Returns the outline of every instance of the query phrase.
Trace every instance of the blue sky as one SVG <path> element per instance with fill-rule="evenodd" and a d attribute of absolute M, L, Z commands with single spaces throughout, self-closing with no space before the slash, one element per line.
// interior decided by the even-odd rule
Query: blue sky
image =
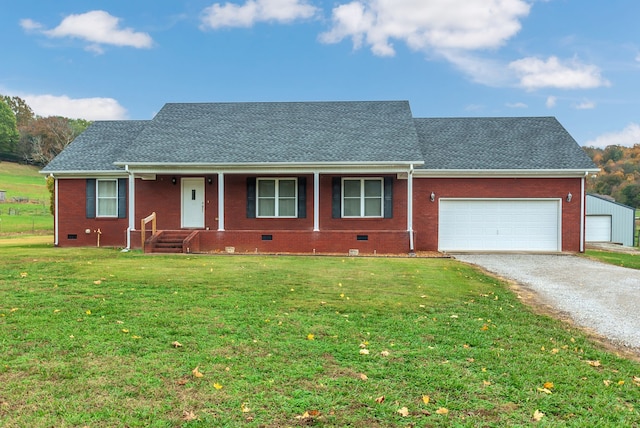
<path fill-rule="evenodd" d="M 149 119 L 167 102 L 304 101 L 345 100 L 409 100 L 415 117 L 515 116 L 556 116 L 581 145 L 640 144 L 640 2 L 634 0 L 241 0 L 222 1 L 202 0 L 118 0 L 104 1 L 82 0 L 3 0 L 0 28 L 3 43 L 0 72 L 0 94 L 21 96 L 38 114 L 90 119 Z"/>

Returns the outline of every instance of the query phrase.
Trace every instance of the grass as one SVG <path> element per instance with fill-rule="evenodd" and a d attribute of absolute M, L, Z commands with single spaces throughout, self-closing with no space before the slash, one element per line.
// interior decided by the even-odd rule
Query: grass
<path fill-rule="evenodd" d="M 0 190 L 6 191 L 6 201 L 0 204 L 0 235 L 23 233 L 27 232 L 34 233 L 53 233 L 53 217 L 49 210 L 49 193 L 46 188 L 44 177 L 38 173 L 38 168 L 9 162 L 0 162 Z M 13 202 L 14 197 L 25 202 Z"/>
<path fill-rule="evenodd" d="M 579 331 L 525 308 L 505 284 L 453 259 L 229 256 L 143 256 L 138 252 L 122 253 L 105 248 L 61 249 L 33 242 L 22 245 L 0 245 L 0 427 L 142 426 L 167 427 L 251 426 L 256 427 L 308 426 L 390 427 L 395 426 L 530 426 L 536 411 L 542 412 L 541 426 L 639 426 L 640 365 L 605 351 Z"/>
<path fill-rule="evenodd" d="M 626 253 L 611 252 L 595 250 L 588 250 L 584 253 L 588 256 L 610 264 L 626 267 L 634 269 L 640 269 L 640 255 L 636 254 Z"/>

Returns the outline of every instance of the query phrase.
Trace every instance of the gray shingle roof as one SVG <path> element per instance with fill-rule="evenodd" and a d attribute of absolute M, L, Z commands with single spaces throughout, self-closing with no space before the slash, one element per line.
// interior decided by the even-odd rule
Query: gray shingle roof
<path fill-rule="evenodd" d="M 123 121 L 95 121 L 65 149 L 46 166 L 42 169 L 42 173 L 64 171 L 96 171 L 101 172 L 122 171 L 122 168 L 116 167 L 113 163 L 121 151 L 126 148 L 145 127 L 150 121 L 123 120 Z"/>
<path fill-rule="evenodd" d="M 425 118 L 415 119 L 416 126 L 425 164 L 420 168 L 425 169 L 472 170 L 477 169 L 550 169 L 554 170 L 569 169 L 594 169 L 595 165 L 561 124 L 554 117 L 524 117 L 490 118 Z"/>
<path fill-rule="evenodd" d="M 407 101 L 372 101 L 366 102 L 230 103 L 192 103 L 166 104 L 151 121 L 99 121 L 94 123 L 47 166 L 41 172 L 104 172 L 123 171 L 113 163 L 160 165 L 191 164 L 314 163 L 354 163 L 425 162 L 421 169 L 434 170 L 554 170 L 595 169 L 594 164 L 557 120 L 551 117 L 525 118 L 436 118 L 414 119 Z"/>
<path fill-rule="evenodd" d="M 224 103 L 166 104 L 146 128 L 142 131 L 133 144 L 118 156 L 118 161 L 132 163 L 143 162 L 164 164 L 181 163 L 211 163 L 215 164 L 262 163 L 420 161 L 421 153 L 416 143 L 417 137 L 409 104 L 405 101 L 367 102 Z"/>

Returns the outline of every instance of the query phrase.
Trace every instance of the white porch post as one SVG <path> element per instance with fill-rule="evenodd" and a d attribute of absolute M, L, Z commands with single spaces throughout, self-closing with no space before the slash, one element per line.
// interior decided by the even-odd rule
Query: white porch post
<path fill-rule="evenodd" d="M 580 240 L 579 251 L 584 253 L 585 227 L 585 181 L 588 173 L 586 171 L 584 176 L 581 180 L 581 187 L 580 202 L 581 206 L 580 211 Z M 562 250 L 562 248 L 559 249 Z"/>
<path fill-rule="evenodd" d="M 314 203 L 313 208 L 314 214 L 313 223 L 314 221 L 313 227 L 313 231 L 319 231 L 319 196 L 320 192 L 319 185 L 320 187 L 319 180 L 319 172 L 314 172 Z"/>
<path fill-rule="evenodd" d="M 54 179 L 54 245 L 57 246 L 59 245 L 59 213 L 58 204 L 59 192 L 58 190 L 59 180 L 51 175 Z"/>
<path fill-rule="evenodd" d="M 410 251 L 413 252 L 414 250 L 413 224 L 413 165 L 411 165 L 407 177 L 407 228 L 409 235 L 410 247 Z"/>
<path fill-rule="evenodd" d="M 220 172 L 218 174 L 218 231 L 225 231 L 224 204 L 225 200 L 224 193 L 224 173 Z"/>
<path fill-rule="evenodd" d="M 135 222 L 135 177 L 133 173 L 128 170 L 128 165 L 124 168 L 129 172 L 128 187 L 128 210 L 129 224 L 127 236 L 127 248 L 131 248 L 131 231 L 136 231 Z"/>

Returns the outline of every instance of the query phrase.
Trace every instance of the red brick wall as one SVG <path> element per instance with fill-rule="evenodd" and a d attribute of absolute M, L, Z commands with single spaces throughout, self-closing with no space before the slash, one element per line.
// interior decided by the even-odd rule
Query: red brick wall
<path fill-rule="evenodd" d="M 58 179 L 58 246 L 97 246 L 98 232 L 100 229 L 100 246 L 126 247 L 126 230 L 128 226 L 128 219 L 108 218 L 102 218 L 86 219 L 86 179 Z M 71 239 L 71 235 L 76 235 L 76 239 Z"/>
<path fill-rule="evenodd" d="M 287 252 L 346 252 L 350 249 L 359 249 L 361 253 L 397 253 L 410 251 L 407 229 L 407 181 L 394 179 L 393 193 L 393 219 L 332 219 L 331 175 L 320 176 L 320 232 L 313 232 L 313 175 L 307 175 L 307 217 L 303 219 L 246 219 L 246 175 L 225 175 L 225 233 L 218 233 L 217 210 L 217 173 L 205 177 L 205 227 L 212 231 L 203 234 L 199 244 L 202 250 L 222 250 L 228 246 L 234 246 L 238 252 Z M 516 198 L 562 198 L 562 250 L 572 252 L 580 251 L 580 204 L 581 178 L 548 179 L 544 178 L 504 178 L 486 179 L 416 178 L 414 182 L 414 215 L 415 249 L 429 251 L 438 249 L 438 198 L 449 197 L 487 198 L 495 197 Z M 101 246 L 126 246 L 127 219 L 85 219 L 85 179 L 59 179 L 58 183 L 59 199 L 59 246 L 91 246 L 97 243 L 96 230 L 101 229 Z M 176 185 L 172 184 L 172 175 L 160 175 L 154 180 L 136 180 L 136 229 L 140 228 L 140 220 L 155 210 L 158 230 L 180 229 L 181 183 L 178 175 Z M 135 248 L 139 246 L 139 232 L 132 236 L 131 244 Z M 566 203 L 566 195 L 570 192 L 575 196 L 570 203 Z M 357 240 L 357 235 L 368 235 L 368 241 Z M 436 202 L 429 202 L 431 192 L 436 194 Z M 272 235 L 272 241 L 263 240 L 262 235 Z M 70 234 L 78 235 L 76 240 L 67 239 Z M 207 182 L 208 177 L 212 177 L 212 184 Z"/>
<path fill-rule="evenodd" d="M 438 198 L 460 197 L 468 198 L 562 198 L 562 251 L 573 252 L 580 252 L 581 178 L 497 178 L 493 179 L 461 178 L 423 178 L 414 180 L 414 229 L 416 233 L 416 250 L 435 250 L 438 246 Z M 566 202 L 566 197 L 569 192 L 574 196 L 571 202 Z M 436 196 L 435 202 L 430 202 L 429 197 L 432 191 Z"/>
<path fill-rule="evenodd" d="M 176 230 L 181 228 L 181 177 L 172 175 L 158 175 L 155 180 L 146 180 L 136 179 L 135 183 L 136 205 L 136 213 L 135 228 L 139 229 L 141 220 L 153 212 L 157 213 L 157 229 L 162 230 Z M 217 175 L 205 176 L 205 228 L 218 229 L 217 214 Z M 175 176 L 176 184 L 171 183 Z M 211 184 L 206 180 L 211 177 Z"/>

